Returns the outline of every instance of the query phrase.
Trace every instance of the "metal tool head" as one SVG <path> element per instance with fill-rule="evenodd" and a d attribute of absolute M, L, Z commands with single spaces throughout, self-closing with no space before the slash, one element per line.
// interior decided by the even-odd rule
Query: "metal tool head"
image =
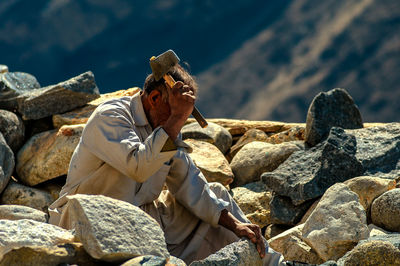
<path fill-rule="evenodd" d="M 169 50 L 156 57 L 154 55 L 150 60 L 150 65 L 154 76 L 156 81 L 160 80 L 172 67 L 179 63 L 180 59 L 179 58 L 173 50 Z"/>

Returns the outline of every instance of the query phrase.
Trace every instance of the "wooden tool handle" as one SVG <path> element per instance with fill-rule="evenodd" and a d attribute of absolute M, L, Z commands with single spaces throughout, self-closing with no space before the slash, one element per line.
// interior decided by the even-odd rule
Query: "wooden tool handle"
<path fill-rule="evenodd" d="M 192 115 L 196 120 L 202 128 L 206 128 L 208 125 L 207 121 L 205 119 L 196 107 L 195 105 L 194 108 L 192 112 Z"/>
<path fill-rule="evenodd" d="M 196 120 L 202 128 L 204 128 L 208 126 L 208 124 L 204 117 L 202 115 L 196 107 L 195 105 L 194 108 L 192 112 L 192 115 Z M 165 74 L 163 77 L 166 82 L 171 89 L 174 86 L 175 82 L 175 81 L 169 74 Z"/>

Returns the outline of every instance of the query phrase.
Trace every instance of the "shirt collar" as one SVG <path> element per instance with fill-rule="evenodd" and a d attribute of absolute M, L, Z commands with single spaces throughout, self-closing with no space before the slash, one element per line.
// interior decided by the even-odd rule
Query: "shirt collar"
<path fill-rule="evenodd" d="M 135 125 L 140 126 L 144 126 L 149 125 L 149 124 L 148 120 L 144 111 L 143 105 L 141 100 L 140 91 L 139 92 L 135 94 L 132 98 L 130 105 L 133 119 L 134 117 Z"/>

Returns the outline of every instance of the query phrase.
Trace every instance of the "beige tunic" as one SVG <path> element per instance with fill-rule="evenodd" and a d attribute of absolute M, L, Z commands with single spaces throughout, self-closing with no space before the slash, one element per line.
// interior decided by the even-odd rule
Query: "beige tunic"
<path fill-rule="evenodd" d="M 68 209 L 65 208 L 67 200 L 66 196 L 74 194 L 100 194 L 128 202 L 141 208 L 157 220 L 164 232 L 170 253 L 181 258 L 187 262 L 204 257 L 237 239 L 233 233 L 217 225 L 221 210 L 228 209 L 242 222 L 249 222 L 231 198 L 222 185 L 208 183 L 202 174 L 192 161 L 185 151 L 181 141 L 177 143 L 177 150 L 162 152 L 161 150 L 169 137 L 161 126 L 153 130 L 149 124 L 145 114 L 139 93 L 133 96 L 114 99 L 100 105 L 91 116 L 84 130 L 80 141 L 72 156 L 66 183 L 60 193 L 60 197 L 49 207 L 50 223 L 69 229 Z M 162 190 L 165 183 L 169 190 Z"/>

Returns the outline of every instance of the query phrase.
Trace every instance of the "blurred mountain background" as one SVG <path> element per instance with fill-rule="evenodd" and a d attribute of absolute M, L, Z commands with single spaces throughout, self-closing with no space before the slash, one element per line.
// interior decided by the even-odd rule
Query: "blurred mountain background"
<path fill-rule="evenodd" d="M 115 0 L 111 1 L 101 0 L 0 0 L 0 64 L 8 65 L 10 71 L 21 71 L 33 74 L 43 86 L 60 82 L 88 70 L 93 70 L 100 92 L 104 93 L 136 86 L 142 86 L 145 76 L 151 72 L 148 61 L 152 55 L 157 55 L 170 48 L 175 50 L 182 60 L 190 63 L 190 72 L 197 77 L 200 88 L 198 106 L 205 116 L 295 122 L 304 122 L 309 104 L 316 94 L 337 87 L 346 88 L 359 107 L 365 122 L 385 122 L 400 121 L 400 5 L 398 0 L 268 0 L 221 0 L 217 1 L 205 0 Z"/>

